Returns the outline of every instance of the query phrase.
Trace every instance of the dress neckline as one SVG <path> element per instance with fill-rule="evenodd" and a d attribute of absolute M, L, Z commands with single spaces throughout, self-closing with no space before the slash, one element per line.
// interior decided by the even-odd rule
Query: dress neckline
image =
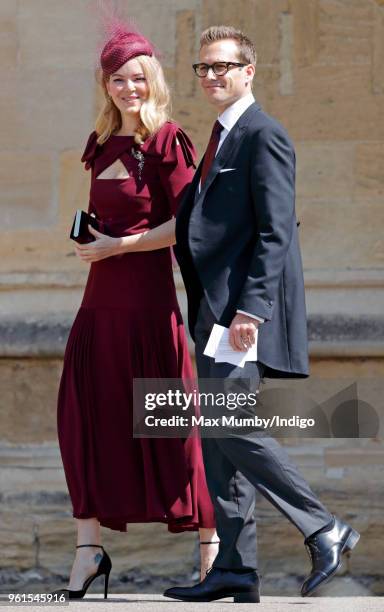
<path fill-rule="evenodd" d="M 134 138 L 134 135 L 125 135 L 111 134 L 112 137 L 119 138 Z"/>

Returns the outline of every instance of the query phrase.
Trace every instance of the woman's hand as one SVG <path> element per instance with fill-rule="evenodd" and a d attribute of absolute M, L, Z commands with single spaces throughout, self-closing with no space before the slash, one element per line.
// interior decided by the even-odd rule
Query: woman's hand
<path fill-rule="evenodd" d="M 108 236 L 97 231 L 92 226 L 88 225 L 89 232 L 95 237 L 95 241 L 85 244 L 81 244 L 75 243 L 76 253 L 80 259 L 88 263 L 99 261 L 106 258 L 119 254 L 119 247 L 122 239 Z"/>
<path fill-rule="evenodd" d="M 113 256 L 134 252 L 149 251 L 166 248 L 175 244 L 175 217 L 152 229 L 136 234 L 114 238 L 101 233 L 88 225 L 89 232 L 95 236 L 96 240 L 90 243 L 81 245 L 76 243 L 75 247 L 77 255 L 84 261 L 88 263 L 95 262 Z"/>

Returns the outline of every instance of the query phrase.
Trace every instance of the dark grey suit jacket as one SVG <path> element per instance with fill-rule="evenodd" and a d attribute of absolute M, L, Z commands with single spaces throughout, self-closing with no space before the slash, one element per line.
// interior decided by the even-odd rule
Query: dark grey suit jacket
<path fill-rule="evenodd" d="M 259 326 L 258 360 L 266 366 L 265 377 L 304 377 L 308 375 L 307 327 L 303 275 L 295 212 L 295 155 L 293 146 L 283 127 L 275 120 L 262 111 L 258 104 L 254 102 L 243 114 L 227 136 L 214 161 L 200 194 L 198 188 L 201 171 L 201 163 L 197 170 L 193 181 L 181 204 L 176 221 L 176 254 L 187 291 L 189 328 L 193 338 L 199 302 L 204 293 L 212 311 L 221 325 L 229 326 L 238 309 L 263 317 L 266 321 Z M 219 172 L 225 168 L 232 169 L 226 173 Z"/>

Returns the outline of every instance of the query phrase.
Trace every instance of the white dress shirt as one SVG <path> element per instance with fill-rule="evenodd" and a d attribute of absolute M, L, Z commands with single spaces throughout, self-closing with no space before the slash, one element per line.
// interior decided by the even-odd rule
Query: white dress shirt
<path fill-rule="evenodd" d="M 216 156 L 225 139 L 230 131 L 239 119 L 242 114 L 247 110 L 249 106 L 255 102 L 255 98 L 251 92 L 235 102 L 222 113 L 218 116 L 218 120 L 222 125 L 224 129 L 221 131 L 219 143 L 216 152 Z M 244 314 L 262 323 L 266 320 L 265 319 L 244 311 L 242 310 L 237 310 L 236 313 Z"/>
<path fill-rule="evenodd" d="M 239 119 L 243 113 L 247 110 L 249 106 L 255 102 L 255 99 L 252 93 L 249 93 L 241 98 L 235 102 L 224 111 L 218 116 L 218 120 L 224 128 L 221 133 L 219 143 L 216 152 L 216 156 L 223 143 L 229 132 L 233 127 Z"/>

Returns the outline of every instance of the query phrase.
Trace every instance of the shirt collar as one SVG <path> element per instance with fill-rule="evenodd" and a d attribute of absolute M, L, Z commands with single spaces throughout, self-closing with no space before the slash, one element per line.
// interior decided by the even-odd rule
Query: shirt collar
<path fill-rule="evenodd" d="M 249 93 L 239 99 L 226 109 L 218 116 L 218 120 L 223 126 L 229 132 L 235 124 L 239 119 L 242 114 L 246 111 L 249 106 L 255 102 L 255 99 L 252 93 Z"/>

